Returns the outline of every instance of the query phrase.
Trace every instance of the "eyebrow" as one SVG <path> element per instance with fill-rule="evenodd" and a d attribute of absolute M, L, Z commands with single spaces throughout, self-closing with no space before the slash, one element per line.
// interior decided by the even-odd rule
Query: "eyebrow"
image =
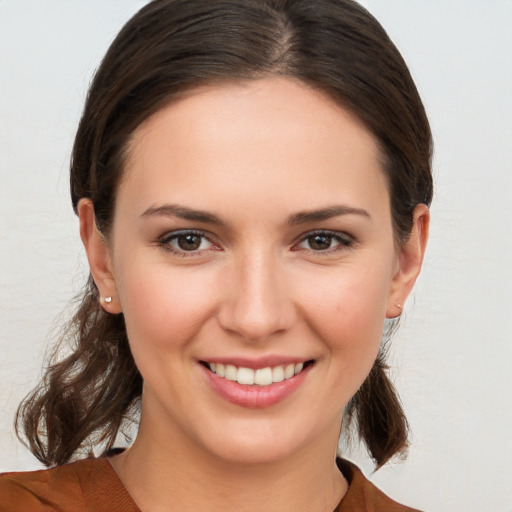
<path fill-rule="evenodd" d="M 345 215 L 357 215 L 365 217 L 371 220 L 371 216 L 366 210 L 345 205 L 334 205 L 322 209 L 299 212 L 289 217 L 288 224 L 292 226 L 302 224 L 321 221 L 335 217 Z"/>
<path fill-rule="evenodd" d="M 226 222 L 225 222 L 217 216 L 209 212 L 188 208 L 180 205 L 168 204 L 156 207 L 156 206 L 148 208 L 140 217 L 157 216 L 177 217 L 188 220 L 195 221 L 222 226 L 226 226 Z"/>
<path fill-rule="evenodd" d="M 184 206 L 173 204 L 167 204 L 160 206 L 153 206 L 144 211 L 141 217 L 156 216 L 176 217 L 188 220 L 212 224 L 224 227 L 229 226 L 226 222 L 216 215 L 209 212 L 189 208 Z M 371 220 L 371 216 L 366 210 L 345 205 L 335 205 L 316 210 L 301 211 L 290 216 L 287 221 L 288 225 L 292 226 L 326 220 L 335 217 L 345 215 L 357 215 L 365 217 Z"/>

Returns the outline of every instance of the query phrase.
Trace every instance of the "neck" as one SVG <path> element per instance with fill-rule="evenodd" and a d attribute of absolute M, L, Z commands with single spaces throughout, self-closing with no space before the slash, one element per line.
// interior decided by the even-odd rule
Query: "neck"
<path fill-rule="evenodd" d="M 315 512 L 332 512 L 347 490 L 347 483 L 335 465 L 335 456 L 338 432 L 334 433 L 329 443 L 327 438 L 323 446 L 304 447 L 290 456 L 277 460 L 254 463 L 236 463 L 224 460 L 208 452 L 200 450 L 187 436 L 169 436 L 169 432 L 156 434 L 152 428 L 150 436 L 142 420 L 137 439 L 131 448 L 111 460 L 113 466 L 125 486 L 142 512 L 168 510 L 171 503 L 174 509 L 186 512 L 201 510 L 205 512 L 218 512 L 228 510 L 236 510 L 240 512 L 254 512 L 264 510 L 268 512 L 290 512 L 300 510 Z"/>

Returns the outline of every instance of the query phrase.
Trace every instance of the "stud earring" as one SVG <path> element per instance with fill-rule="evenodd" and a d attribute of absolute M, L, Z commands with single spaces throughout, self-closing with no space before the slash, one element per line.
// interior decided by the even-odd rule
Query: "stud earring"
<path fill-rule="evenodd" d="M 110 296 L 106 297 L 103 300 L 104 303 L 110 304 L 112 301 L 112 297 Z"/>
<path fill-rule="evenodd" d="M 399 303 L 396 303 L 396 305 L 399 309 L 403 309 L 403 305 Z"/>

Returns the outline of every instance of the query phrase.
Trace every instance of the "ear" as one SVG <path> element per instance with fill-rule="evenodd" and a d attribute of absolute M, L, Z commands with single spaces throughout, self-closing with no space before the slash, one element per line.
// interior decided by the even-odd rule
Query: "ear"
<path fill-rule="evenodd" d="M 105 238 L 97 227 L 95 218 L 94 207 L 90 199 L 84 198 L 79 201 L 77 209 L 80 222 L 80 235 L 86 251 L 91 273 L 100 295 L 100 303 L 104 310 L 112 314 L 116 314 L 122 311 L 119 301 L 114 277 L 112 269 L 111 251 Z"/>
<path fill-rule="evenodd" d="M 402 312 L 403 306 L 413 287 L 420 272 L 428 239 L 430 216 L 429 210 L 427 206 L 423 204 L 418 204 L 414 210 L 413 225 L 410 236 L 406 243 L 400 248 L 397 256 L 398 262 L 398 268 L 393 280 L 390 292 L 386 314 L 386 318 L 394 318 L 399 316 Z"/>

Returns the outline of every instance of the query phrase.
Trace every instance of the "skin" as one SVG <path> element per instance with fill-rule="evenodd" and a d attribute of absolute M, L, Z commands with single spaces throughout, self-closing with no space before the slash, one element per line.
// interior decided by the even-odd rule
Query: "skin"
<path fill-rule="evenodd" d="M 398 316 L 419 272 L 427 238 L 429 214 L 426 205 L 416 207 L 412 234 L 406 245 L 397 249 L 393 236 L 387 184 L 375 139 L 356 118 L 320 93 L 292 80 L 270 78 L 253 82 L 196 89 L 153 115 L 136 130 L 129 147 L 126 169 L 118 190 L 112 231 L 107 241 L 95 228 L 92 203 L 84 198 L 79 205 L 81 232 L 94 278 L 102 297 L 113 296 L 113 301 L 101 304 L 109 313 L 124 313 L 133 356 L 144 379 L 140 431 L 132 448 L 111 460 L 115 470 L 142 510 L 167 510 L 170 502 L 178 510 L 332 511 L 348 487 L 334 462 L 344 407 L 365 379 L 377 355 L 385 318 Z M 249 409 L 222 399 L 211 388 L 198 361 L 234 357 L 257 358 L 270 355 L 316 361 L 297 390 L 277 405 L 261 409 Z M 167 210 L 151 214 L 147 211 L 165 205 L 177 205 L 215 215 L 223 224 L 180 218 Z M 328 209 L 335 205 L 353 209 L 328 218 L 292 224 L 288 221 L 299 213 Z M 180 239 L 170 237 L 179 229 L 203 232 L 198 250 L 178 252 Z M 324 249 L 318 249 L 311 232 L 324 231 Z"/>

